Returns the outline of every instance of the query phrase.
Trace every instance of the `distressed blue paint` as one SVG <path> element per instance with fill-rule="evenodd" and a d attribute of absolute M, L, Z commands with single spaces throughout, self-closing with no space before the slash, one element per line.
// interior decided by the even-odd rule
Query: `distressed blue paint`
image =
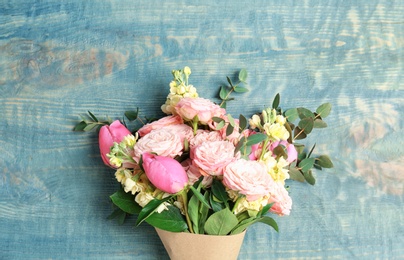
<path fill-rule="evenodd" d="M 230 3 L 213 1 L 14 1 L 0 4 L 0 134 L 0 259 L 44 258 L 61 259 L 163 259 L 167 257 L 154 229 L 145 225 L 133 230 L 133 222 L 120 226 L 105 219 L 112 209 L 107 197 L 118 187 L 110 171 L 104 167 L 99 159 L 95 135 L 74 133 L 71 128 L 79 119 L 77 115 L 89 110 L 99 115 L 122 116 L 122 111 L 139 106 L 146 116 L 161 115 L 159 107 L 164 102 L 171 78 L 170 70 L 188 65 L 193 69 L 191 80 L 203 97 L 213 98 L 226 76 L 243 67 L 248 68 L 250 92 L 229 105 L 230 112 L 248 115 L 269 104 L 276 93 L 281 92 L 282 107 L 305 106 L 312 108 L 323 102 L 330 102 L 334 105 L 328 128 L 318 134 L 325 139 L 317 144 L 317 150 L 332 155 L 336 168 L 330 171 L 318 173 L 315 187 L 290 182 L 294 208 L 290 217 L 277 218 L 280 228 L 279 234 L 258 225 L 248 231 L 240 255 L 241 259 L 347 258 L 368 259 L 398 259 L 404 256 L 403 200 L 404 186 L 402 168 L 404 160 L 403 143 L 404 30 L 403 23 L 404 4 L 398 1 L 375 0 L 360 4 L 353 1 L 234 1 Z"/>

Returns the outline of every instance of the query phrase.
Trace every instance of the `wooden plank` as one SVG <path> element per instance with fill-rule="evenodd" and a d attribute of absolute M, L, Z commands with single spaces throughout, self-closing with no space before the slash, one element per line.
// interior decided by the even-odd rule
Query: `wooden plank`
<path fill-rule="evenodd" d="M 173 1 L 42 1 L 38 2 L 9 0 L 0 5 L 0 259 L 167 259 L 167 255 L 153 228 L 143 225 L 135 229 L 132 221 L 122 226 L 106 219 L 112 209 L 108 196 L 118 187 L 112 172 L 104 167 L 99 157 L 96 135 L 72 132 L 81 114 L 91 111 L 99 116 L 122 117 L 123 111 L 140 107 L 143 116 L 161 116 L 160 105 L 165 101 L 172 70 L 188 65 L 192 68 L 191 82 L 196 86 L 201 96 L 214 99 L 220 85 L 226 83 L 225 76 L 232 76 L 241 68 L 248 68 L 250 92 L 229 104 L 228 108 L 234 114 L 242 113 L 248 116 L 270 104 L 276 93 L 280 93 L 282 107 L 305 106 L 313 109 L 323 102 L 333 103 L 333 110 L 328 120 L 329 128 L 318 133 L 317 150 L 331 155 L 336 166 L 332 171 L 316 173 L 317 182 L 315 187 L 289 182 L 293 205 L 292 216 L 277 218 L 280 234 L 258 225 L 248 230 L 239 259 L 398 259 L 404 256 L 403 214 L 404 178 L 402 171 L 404 159 L 402 130 L 403 126 L 404 3 L 399 1 L 375 0 L 360 4 L 354 1 L 246 1 L 218 2 L 212 0 L 183 2 Z"/>

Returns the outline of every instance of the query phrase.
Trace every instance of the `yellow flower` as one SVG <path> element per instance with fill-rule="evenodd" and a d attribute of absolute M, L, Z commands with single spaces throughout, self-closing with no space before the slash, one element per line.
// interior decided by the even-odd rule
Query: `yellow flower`
<path fill-rule="evenodd" d="M 289 137 L 289 133 L 286 128 L 282 125 L 278 123 L 270 124 L 268 123 L 264 125 L 264 129 L 267 135 L 274 140 L 278 141 L 281 140 L 287 140 Z"/>

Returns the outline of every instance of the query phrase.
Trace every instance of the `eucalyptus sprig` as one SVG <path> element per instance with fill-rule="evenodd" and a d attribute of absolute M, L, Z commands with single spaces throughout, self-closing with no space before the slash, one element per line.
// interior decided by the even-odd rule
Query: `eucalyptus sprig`
<path fill-rule="evenodd" d="M 225 108 L 228 101 L 233 100 L 234 100 L 234 98 L 230 98 L 230 95 L 233 91 L 237 93 L 242 93 L 250 91 L 245 87 L 240 85 L 242 84 L 247 85 L 246 79 L 247 81 L 248 74 L 246 69 L 241 69 L 238 75 L 238 81 L 235 85 L 229 77 L 226 77 L 229 84 L 229 86 L 221 86 L 220 89 L 219 96 L 222 101 L 220 104 L 220 107 Z"/>

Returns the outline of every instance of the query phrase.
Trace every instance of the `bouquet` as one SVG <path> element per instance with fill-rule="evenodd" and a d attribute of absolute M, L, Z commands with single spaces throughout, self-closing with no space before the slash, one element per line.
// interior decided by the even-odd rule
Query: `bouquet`
<path fill-rule="evenodd" d="M 323 128 L 328 125 L 322 120 L 329 115 L 332 106 L 328 103 L 322 104 L 314 112 L 302 107 L 288 109 L 283 111 L 279 105 L 281 96 L 276 94 L 271 106 L 248 118 L 242 115 L 236 118 L 226 111 L 226 104 L 233 99 L 232 95 L 247 92 L 247 72 L 244 68 L 239 72 L 236 84 L 227 76 L 228 85 L 220 86 L 218 103 L 199 97 L 196 88 L 188 82 L 191 72 L 189 66 L 179 70 L 172 70 L 173 78 L 166 101 L 160 109 L 167 115 L 157 120 L 139 118 L 139 109 L 125 112 L 125 117 L 121 120 L 100 120 L 91 112 L 76 125 L 75 131 L 99 130 L 99 145 L 102 161 L 115 170 L 115 178 L 120 184 L 119 190 L 109 197 L 118 208 L 110 215 L 123 221 L 127 215 L 137 215 L 136 225 L 146 222 L 154 227 L 168 231 L 213 235 L 229 235 L 241 233 L 252 224 L 259 222 L 269 225 L 278 231 L 277 225 L 271 214 L 282 216 L 291 214 L 292 201 L 286 181 L 291 179 L 312 184 L 316 183 L 311 170 L 334 167 L 328 155 L 313 156 L 314 146 L 309 149 L 296 142 L 305 138 L 315 128 Z M 142 124 L 132 132 L 128 128 L 125 119 Z"/>

